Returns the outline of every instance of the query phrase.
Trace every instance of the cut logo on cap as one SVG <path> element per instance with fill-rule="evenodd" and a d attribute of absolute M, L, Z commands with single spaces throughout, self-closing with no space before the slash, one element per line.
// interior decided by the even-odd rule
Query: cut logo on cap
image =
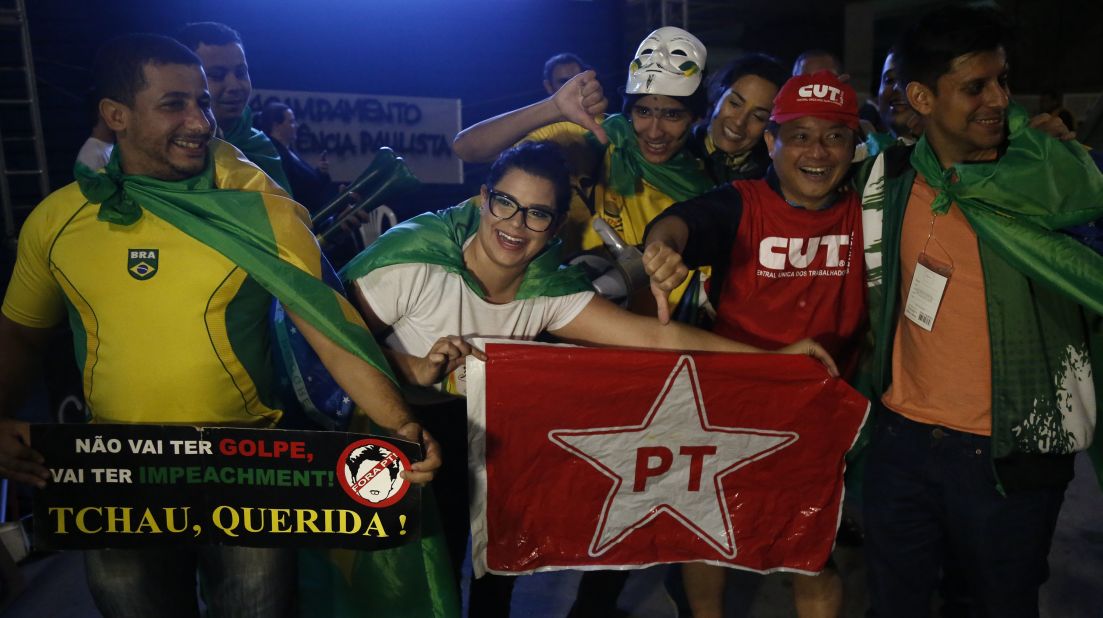
<path fill-rule="evenodd" d="M 797 92 L 798 97 L 796 101 L 812 101 L 835 104 L 841 107 L 845 105 L 845 97 L 841 88 L 824 84 L 809 84 L 799 88 Z"/>

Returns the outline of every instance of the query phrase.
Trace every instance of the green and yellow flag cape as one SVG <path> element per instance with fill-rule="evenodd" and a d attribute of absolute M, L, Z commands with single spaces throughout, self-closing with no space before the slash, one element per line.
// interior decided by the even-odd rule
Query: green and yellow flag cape
<path fill-rule="evenodd" d="M 395 377 L 362 318 L 345 297 L 321 281 L 321 252 L 310 227 L 308 211 L 295 202 L 237 150 L 221 140 L 212 140 L 207 166 L 199 175 L 180 181 L 166 181 L 121 172 L 118 147 L 101 174 L 79 164 L 75 171 L 80 190 L 90 203 L 100 204 L 98 219 L 120 225 L 132 225 L 147 210 L 238 264 L 267 291 L 341 347 L 365 361 L 395 381 Z"/>
<path fill-rule="evenodd" d="M 90 202 L 100 204 L 99 219 L 120 225 L 134 224 L 146 209 L 235 262 L 292 311 L 301 316 L 335 342 L 395 380 L 372 335 L 353 306 L 339 293 L 321 281 L 321 252 L 311 230 L 309 214 L 231 145 L 214 139 L 206 169 L 195 177 L 175 182 L 122 174 L 117 150 L 102 174 L 78 164 L 76 172 L 81 191 Z M 446 618 L 460 615 L 460 605 L 430 490 L 424 492 L 422 539 L 394 550 L 375 552 L 300 550 L 301 591 L 304 615 L 330 618 L 340 616 L 419 616 Z"/>
<path fill-rule="evenodd" d="M 283 168 L 281 159 L 275 147 L 264 133 L 252 126 L 253 111 L 250 107 L 246 106 L 241 117 L 238 122 L 224 130 L 223 138 L 243 153 L 247 159 L 255 164 L 271 177 L 276 183 L 290 194 L 292 191 L 290 183 Z"/>

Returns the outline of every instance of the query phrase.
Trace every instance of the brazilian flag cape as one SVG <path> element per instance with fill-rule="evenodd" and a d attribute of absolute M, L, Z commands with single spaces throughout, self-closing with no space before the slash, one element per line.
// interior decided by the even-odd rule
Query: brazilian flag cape
<path fill-rule="evenodd" d="M 394 375 L 355 307 L 321 280 L 321 253 L 310 228 L 309 214 L 230 144 L 213 139 L 208 164 L 200 175 L 181 181 L 164 181 L 121 173 L 118 148 L 102 174 L 78 164 L 76 174 L 81 191 L 90 202 L 100 204 L 98 219 L 120 225 L 132 225 L 146 209 L 235 262 L 284 304 L 345 349 L 371 364 L 394 381 Z M 422 541 L 405 546 L 416 549 L 384 551 L 366 562 L 367 573 L 357 564 L 367 552 L 300 550 L 300 572 L 304 614 L 314 616 L 459 616 L 459 604 L 430 491 L 424 491 Z M 421 593 L 413 598 L 387 592 L 408 590 L 413 581 Z M 421 551 L 425 545 L 436 551 Z"/>
<path fill-rule="evenodd" d="M 463 278 L 467 286 L 482 298 L 486 295 L 472 273 L 466 269 L 463 258 L 464 243 L 478 231 L 480 215 L 480 198 L 474 197 L 459 205 L 445 210 L 419 215 L 389 230 L 364 251 L 351 260 L 339 273 L 346 285 L 372 271 L 385 266 L 408 263 L 424 263 L 437 265 Z M 579 268 L 560 268 L 562 240 L 553 239 L 546 247 L 526 268 L 521 285 L 516 296 L 517 300 L 543 296 L 563 296 L 593 289 Z"/>
<path fill-rule="evenodd" d="M 268 137 L 262 132 L 252 126 L 252 109 L 246 106 L 239 121 L 224 131 L 223 138 L 243 153 L 248 160 L 254 163 L 273 179 L 276 183 L 290 194 L 292 193 L 291 185 L 287 177 L 278 152 Z"/>
<path fill-rule="evenodd" d="M 309 214 L 228 143 L 212 139 L 207 165 L 200 174 L 181 181 L 164 181 L 145 176 L 124 174 L 121 170 L 118 147 L 101 174 L 78 163 L 75 171 L 80 190 L 90 203 L 100 204 L 98 219 L 126 227 L 138 221 L 145 209 L 236 263 L 291 311 L 302 317 L 334 342 L 398 382 L 359 313 L 344 296 L 321 281 L 322 254 L 311 230 Z"/>
<path fill-rule="evenodd" d="M 344 297 L 320 280 L 322 255 L 310 227 L 309 214 L 231 145 L 216 139 L 211 142 L 208 162 L 202 173 L 182 181 L 164 181 L 145 176 L 123 174 L 117 148 L 101 174 L 79 164 L 75 171 L 81 192 L 92 204 L 100 204 L 98 219 L 123 226 L 136 223 L 145 209 L 235 262 L 272 295 L 344 349 L 361 358 L 395 381 L 393 373 L 356 309 Z"/>

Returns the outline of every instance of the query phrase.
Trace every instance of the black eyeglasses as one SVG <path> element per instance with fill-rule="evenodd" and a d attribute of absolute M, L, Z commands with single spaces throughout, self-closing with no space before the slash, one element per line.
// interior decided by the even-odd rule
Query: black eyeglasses
<path fill-rule="evenodd" d="M 488 206 L 491 214 L 501 220 L 509 220 L 520 211 L 522 214 L 524 226 L 535 232 L 543 232 L 549 229 L 556 220 L 556 213 L 542 208 L 521 206 L 517 200 L 507 194 L 489 188 L 488 193 Z"/>

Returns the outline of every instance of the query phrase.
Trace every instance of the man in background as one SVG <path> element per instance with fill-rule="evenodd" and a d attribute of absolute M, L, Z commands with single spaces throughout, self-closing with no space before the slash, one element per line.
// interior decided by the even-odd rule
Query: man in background
<path fill-rule="evenodd" d="M 547 94 L 551 95 L 558 91 L 566 82 L 576 75 L 589 69 L 588 65 L 576 54 L 567 52 L 554 55 L 545 62 L 543 73 L 543 84 Z"/>
<path fill-rule="evenodd" d="M 290 194 L 293 189 L 281 165 L 280 157 L 275 147 L 264 133 L 253 127 L 253 114 L 248 105 L 252 92 L 252 86 L 241 37 L 233 28 L 217 22 L 198 22 L 185 25 L 176 35 L 176 39 L 193 51 L 201 60 L 211 94 L 211 106 L 221 137 L 244 153 L 248 159 L 258 166 Z"/>

